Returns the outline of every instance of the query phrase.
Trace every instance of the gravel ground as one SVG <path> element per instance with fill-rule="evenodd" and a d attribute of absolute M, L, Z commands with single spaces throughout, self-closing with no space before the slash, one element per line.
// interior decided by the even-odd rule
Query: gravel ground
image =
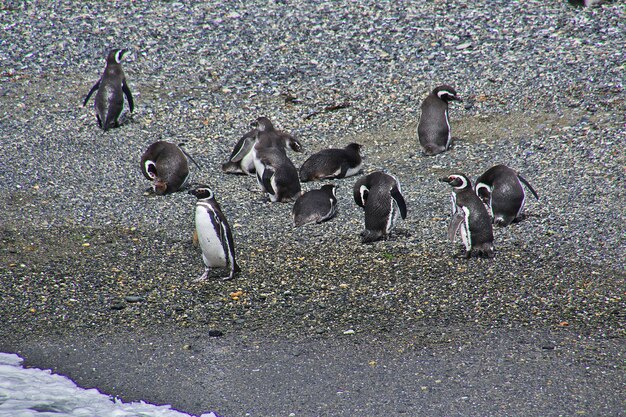
<path fill-rule="evenodd" d="M 0 163 L 0 275 L 0 337 L 6 348 L 27 335 L 174 328 L 191 328 L 245 334 L 256 330 L 279 337 L 335 337 L 345 332 L 402 334 L 402 329 L 431 325 L 488 328 L 565 328 L 578 334 L 623 340 L 625 333 L 624 145 L 626 141 L 624 74 L 626 69 L 626 7 L 618 1 L 591 8 L 572 8 L 565 2 L 494 2 L 487 7 L 469 2 L 388 3 L 338 2 L 175 2 L 123 4 L 69 2 L 5 2 L 0 8 L 0 123 L 2 159 Z M 314 151 L 355 141 L 364 145 L 365 173 L 382 168 L 399 177 L 410 214 L 388 241 L 360 245 L 363 215 L 350 196 L 356 177 L 338 180 L 339 215 L 327 224 L 292 229 L 289 204 L 266 203 L 252 178 L 222 174 L 219 168 L 251 121 L 262 114 L 300 139 L 306 151 L 290 155 L 298 167 Z M 161 198 L 143 193 L 149 185 L 138 170 L 142 151 L 158 138 L 183 143 L 204 169 L 193 171 L 194 180 L 211 185 L 232 226 L 242 273 L 233 281 L 191 282 L 204 271 L 199 251 L 192 244 L 194 198 L 183 192 Z M 540 201 L 528 198 L 525 221 L 495 232 L 495 259 L 454 259 L 461 246 L 446 241 L 450 188 L 436 178 L 458 170 L 474 178 L 497 162 L 518 169 L 540 194 Z M 123 126 L 104 133 L 98 129 L 91 105 L 81 107 L 82 101 L 102 70 L 107 49 L 129 47 L 133 55 L 123 64 L 135 101 L 135 112 Z M 455 144 L 450 152 L 427 159 L 419 153 L 416 131 L 420 101 L 438 84 L 452 84 L 466 101 L 450 105 Z M 320 183 L 306 183 L 305 191 Z"/>

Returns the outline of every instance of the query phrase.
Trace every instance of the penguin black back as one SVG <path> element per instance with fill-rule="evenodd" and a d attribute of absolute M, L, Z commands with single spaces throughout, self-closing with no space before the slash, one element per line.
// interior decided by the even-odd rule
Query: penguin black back
<path fill-rule="evenodd" d="M 305 193 L 298 197 L 292 209 L 292 216 L 295 228 L 310 223 L 320 223 L 328 220 L 335 216 L 337 210 L 336 185 L 332 184 L 327 184 L 316 190 L 312 190 Z"/>
<path fill-rule="evenodd" d="M 493 223 L 501 227 L 505 227 L 516 221 L 521 219 L 526 200 L 526 196 L 524 188 L 522 184 L 526 185 L 533 195 L 538 199 L 538 195 L 531 185 L 519 173 L 507 166 L 500 164 L 490 168 L 477 179 L 476 184 L 475 191 L 485 204 L 493 217 Z"/>
<path fill-rule="evenodd" d="M 356 143 L 351 143 L 342 149 L 332 148 L 322 150 L 310 156 L 303 164 L 300 169 L 300 180 L 303 182 L 320 179 L 342 178 L 355 175 L 361 171 L 362 161 L 360 150 L 362 146 Z"/>
<path fill-rule="evenodd" d="M 418 128 L 418 138 L 424 154 L 430 156 L 438 154 L 448 150 L 451 144 L 451 131 L 448 113 L 448 103 L 453 100 L 462 101 L 454 88 L 448 85 L 441 85 L 436 88 L 426 97 L 421 106 L 421 113 Z"/>
<path fill-rule="evenodd" d="M 149 146 L 142 155 L 140 165 L 141 170 L 144 176 L 153 182 L 153 188 L 156 194 L 161 195 L 175 192 L 184 187 L 188 180 L 189 176 L 189 169 L 187 157 L 178 145 L 164 141 L 157 141 Z"/>
<path fill-rule="evenodd" d="M 125 49 L 113 49 L 108 54 L 104 71 L 100 79 L 96 82 L 87 95 L 82 106 L 85 106 L 92 94 L 97 90 L 94 102 L 96 116 L 99 126 L 105 131 L 110 128 L 119 126 L 119 118 L 124 106 L 124 94 L 127 98 L 130 112 L 132 113 L 134 109 L 134 103 L 132 95 L 126 81 L 125 75 L 122 69 L 121 62 L 123 58 L 129 51 Z"/>

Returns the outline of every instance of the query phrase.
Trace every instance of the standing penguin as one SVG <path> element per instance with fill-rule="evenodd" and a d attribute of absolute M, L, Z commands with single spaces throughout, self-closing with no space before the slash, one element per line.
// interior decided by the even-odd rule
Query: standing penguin
<path fill-rule="evenodd" d="M 406 218 L 407 212 L 406 204 L 401 191 L 401 187 L 399 182 L 394 176 L 378 171 L 362 177 L 355 184 L 353 190 L 353 196 L 356 204 L 364 208 L 365 214 L 365 229 L 361 234 L 363 243 L 373 242 L 387 237 L 396 224 L 399 217 Z"/>
<path fill-rule="evenodd" d="M 351 143 L 342 149 L 332 148 L 322 150 L 312 155 L 305 161 L 300 169 L 300 180 L 303 182 L 320 179 L 342 178 L 355 175 L 361 171 L 362 163 L 362 159 L 360 155 L 360 150 L 362 146 L 356 143 Z"/>
<path fill-rule="evenodd" d="M 212 190 L 206 186 L 201 185 L 196 188 L 188 192 L 198 198 L 195 211 L 195 226 L 199 243 L 202 253 L 202 258 L 206 268 L 204 273 L 195 281 L 201 281 L 206 280 L 211 268 L 220 268 L 230 265 L 230 274 L 223 279 L 232 279 L 236 273 L 240 272 L 240 268 L 235 259 L 235 253 L 234 242 L 230 227 L 219 205 L 215 199 Z"/>
<path fill-rule="evenodd" d="M 99 126 L 105 131 L 112 127 L 119 127 L 118 119 L 123 109 L 124 105 L 123 94 L 127 98 L 130 111 L 132 113 L 134 109 L 134 104 L 132 94 L 127 84 L 125 75 L 122 69 L 121 62 L 123 58 L 129 51 L 125 49 L 112 49 L 108 55 L 104 71 L 101 77 L 94 85 L 89 92 L 84 101 L 83 106 L 84 107 L 94 91 L 98 90 L 95 99 L 94 105 Z"/>
<path fill-rule="evenodd" d="M 456 233 L 460 229 L 461 237 L 466 249 L 465 258 L 471 257 L 471 252 L 475 249 L 479 254 L 490 258 L 494 256 L 493 237 L 493 231 L 490 217 L 483 203 L 473 191 L 470 179 L 466 176 L 462 174 L 453 174 L 439 180 L 448 183 L 453 187 L 453 192 L 451 197 L 452 203 L 452 218 L 448 228 L 448 238 L 454 243 Z"/>
<path fill-rule="evenodd" d="M 425 155 L 432 156 L 448 150 L 451 144 L 451 131 L 448 113 L 448 102 L 453 100 L 462 101 L 453 88 L 447 85 L 441 85 L 436 88 L 426 97 L 421 106 L 421 114 L 418 127 L 418 139 Z"/>
<path fill-rule="evenodd" d="M 268 194 L 271 202 L 287 202 L 296 198 L 302 194 L 297 170 L 293 163 L 288 157 L 285 148 L 288 143 L 296 152 L 301 150 L 301 144 L 292 137 L 275 130 L 268 118 L 261 117 L 252 125 L 258 130 L 252 152 L 257 180 L 262 191 Z"/>
<path fill-rule="evenodd" d="M 255 175 L 255 170 L 253 154 L 253 148 L 256 137 L 259 132 L 257 128 L 259 124 L 259 120 L 263 119 L 261 123 L 264 127 L 267 123 L 271 127 L 271 122 L 266 118 L 260 118 L 251 124 L 253 129 L 240 138 L 236 144 L 230 156 L 228 161 L 222 164 L 222 171 L 229 174 L 234 174 Z M 288 146 L 293 150 L 297 152 L 301 152 L 302 147 L 299 141 L 287 133 L 275 130 L 272 125 L 274 133 L 269 141 L 274 145 L 284 147 Z"/>
<path fill-rule="evenodd" d="M 298 198 L 295 203 L 292 210 L 292 216 L 295 228 L 310 223 L 321 223 L 334 217 L 337 211 L 336 185 L 332 184 L 326 184 L 318 190 L 312 190 L 305 193 Z"/>
<path fill-rule="evenodd" d="M 507 226 L 513 222 L 520 220 L 525 204 L 526 195 L 522 183 L 527 186 L 538 201 L 538 195 L 531 185 L 519 173 L 505 165 L 497 165 L 490 168 L 477 179 L 475 189 L 476 194 L 480 197 L 487 207 L 493 219 L 493 223 L 499 227 L 503 227 Z"/>
<path fill-rule="evenodd" d="M 157 141 L 149 146 L 143 154 L 141 158 L 141 169 L 144 176 L 148 179 L 153 181 L 153 190 L 158 195 L 162 195 L 175 192 L 186 185 L 189 177 L 189 170 L 187 157 L 178 145 L 164 141 Z"/>

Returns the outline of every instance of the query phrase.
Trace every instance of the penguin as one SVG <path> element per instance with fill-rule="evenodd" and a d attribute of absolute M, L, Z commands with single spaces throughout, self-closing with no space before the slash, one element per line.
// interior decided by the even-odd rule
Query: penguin
<path fill-rule="evenodd" d="M 157 141 L 150 145 L 142 155 L 140 165 L 142 173 L 145 177 L 153 182 L 152 188 L 157 195 L 162 195 L 175 192 L 186 186 L 189 178 L 189 169 L 187 157 L 178 145 L 164 141 Z"/>
<path fill-rule="evenodd" d="M 301 151 L 302 147 L 299 141 L 287 134 L 277 131 L 266 117 L 259 117 L 253 124 L 257 131 L 252 152 L 257 180 L 262 191 L 267 193 L 271 202 L 287 202 L 295 199 L 302 194 L 298 172 L 292 161 L 288 157 L 285 149 L 288 144 L 295 151 Z"/>
<path fill-rule="evenodd" d="M 434 89 L 424 100 L 421 106 L 421 114 L 418 126 L 418 138 L 424 154 L 428 156 L 432 156 L 448 150 L 451 144 L 451 131 L 448 113 L 448 101 L 463 101 L 452 86 L 442 85 Z"/>
<path fill-rule="evenodd" d="M 228 161 L 222 164 L 222 171 L 228 174 L 240 174 L 255 176 L 254 160 L 252 151 L 258 131 L 257 127 L 259 123 L 258 120 L 250 124 L 254 128 L 241 137 L 236 144 L 230 156 Z M 272 128 L 275 133 L 270 140 L 274 145 L 284 147 L 288 146 L 293 150 L 297 152 L 302 152 L 302 146 L 300 142 L 292 136 L 283 132 L 275 130 L 268 118 L 258 118 L 263 119 L 262 123 L 264 127 L 267 123 Z"/>
<path fill-rule="evenodd" d="M 332 184 L 325 184 L 321 189 L 308 191 L 297 198 L 292 210 L 292 215 L 294 227 L 299 227 L 309 223 L 320 223 L 329 220 L 336 215 L 337 210 L 336 185 Z"/>
<path fill-rule="evenodd" d="M 134 104 L 132 94 L 127 84 L 125 75 L 122 69 L 121 62 L 124 57 L 129 51 L 126 49 L 113 49 L 108 54 L 104 71 L 100 79 L 96 82 L 87 95 L 82 106 L 84 107 L 94 91 L 98 90 L 95 97 L 94 104 L 97 120 L 100 127 L 105 131 L 112 127 L 119 127 L 118 119 L 123 109 L 124 105 L 123 95 L 127 97 L 130 112 L 132 113 L 134 109 Z"/>
<path fill-rule="evenodd" d="M 405 201 L 401 191 L 401 186 L 397 178 L 393 176 L 380 171 L 376 171 L 368 175 L 361 177 L 355 184 L 353 188 L 353 196 L 356 204 L 364 208 L 365 214 L 365 230 L 361 233 L 362 243 L 367 243 L 376 241 L 387 237 L 396 224 L 399 218 L 405 219 L 407 214 L 407 209 Z"/>
<path fill-rule="evenodd" d="M 500 164 L 490 168 L 476 180 L 475 192 L 481 199 L 486 206 L 493 219 L 493 223 L 500 227 L 505 227 L 514 222 L 521 220 L 522 212 L 524 208 L 526 196 L 524 188 L 521 183 L 525 184 L 538 201 L 538 195 L 529 182 L 514 170 L 505 165 Z"/>
<path fill-rule="evenodd" d="M 310 156 L 303 164 L 300 169 L 300 181 L 305 182 L 320 179 L 342 178 L 358 174 L 361 170 L 362 166 L 362 160 L 360 153 L 361 145 L 356 143 L 351 143 L 342 149 L 331 148 L 322 150 Z"/>
<path fill-rule="evenodd" d="M 230 265 L 230 274 L 222 279 L 226 280 L 231 279 L 241 270 L 235 259 L 235 250 L 233 236 L 229 224 L 218 203 L 215 199 L 213 191 L 208 187 L 200 184 L 199 186 L 188 192 L 197 197 L 195 213 L 195 226 L 199 244 L 202 252 L 202 258 L 206 268 L 203 274 L 195 281 L 202 281 L 206 280 L 211 268 L 222 268 Z"/>
<path fill-rule="evenodd" d="M 491 258 L 494 256 L 493 235 L 493 230 L 490 217 L 485 207 L 472 188 L 471 181 L 466 175 L 460 174 L 452 174 L 447 177 L 439 179 L 440 181 L 449 183 L 453 188 L 453 192 L 451 197 L 452 205 L 452 217 L 448 229 L 448 238 L 454 243 L 456 233 L 460 230 L 461 237 L 466 249 L 465 258 L 470 258 L 473 250 L 475 250 L 481 255 Z"/>

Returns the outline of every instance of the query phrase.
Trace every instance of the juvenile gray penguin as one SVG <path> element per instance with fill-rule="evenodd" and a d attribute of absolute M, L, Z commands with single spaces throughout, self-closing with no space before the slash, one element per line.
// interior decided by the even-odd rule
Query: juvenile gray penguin
<path fill-rule="evenodd" d="M 418 127 L 418 139 L 425 155 L 432 156 L 447 151 L 450 147 L 452 138 L 448 112 L 448 103 L 451 101 L 463 101 L 451 86 L 445 85 L 437 86 L 426 98 L 421 105 L 421 114 Z"/>
<path fill-rule="evenodd" d="M 126 49 L 113 49 L 108 54 L 104 71 L 101 77 L 94 85 L 89 92 L 84 101 L 83 106 L 84 107 L 94 91 L 98 90 L 95 97 L 94 104 L 97 120 L 100 127 L 105 131 L 110 128 L 119 126 L 118 119 L 124 107 L 124 102 L 123 95 L 127 97 L 130 112 L 132 113 L 134 109 L 134 104 L 132 94 L 127 84 L 124 72 L 123 73 L 121 62 L 124 57 L 129 51 Z"/>
<path fill-rule="evenodd" d="M 214 194 L 210 188 L 200 184 L 197 188 L 189 191 L 189 193 L 196 196 L 197 200 L 195 212 L 195 226 L 199 244 L 202 252 L 202 258 L 206 268 L 204 273 L 195 281 L 201 281 L 206 280 L 211 268 L 223 268 L 230 265 L 230 274 L 222 279 L 232 279 L 236 273 L 240 272 L 240 268 L 235 259 L 235 250 L 233 236 L 229 224 L 218 203 L 214 198 Z"/>
<path fill-rule="evenodd" d="M 294 200 L 302 193 L 297 170 L 293 163 L 288 157 L 285 149 L 287 144 L 296 151 L 300 151 L 302 148 L 300 143 L 294 138 L 276 130 L 268 119 L 260 116 L 253 125 L 257 130 L 255 141 L 252 152 L 257 180 L 262 191 L 268 194 L 271 202 L 286 202 Z"/>
<path fill-rule="evenodd" d="M 397 178 L 393 176 L 379 171 L 377 171 L 362 177 L 355 183 L 353 190 L 353 196 L 356 204 L 364 208 L 365 214 L 365 230 L 361 233 L 362 243 L 367 243 L 376 241 L 387 237 L 395 226 L 399 218 L 405 219 L 407 214 L 407 209 L 405 201 L 401 191 L 401 186 Z"/>
<path fill-rule="evenodd" d="M 473 249 L 479 254 L 490 258 L 494 256 L 493 235 L 493 231 L 490 217 L 483 203 L 474 192 L 469 178 L 462 174 L 452 174 L 439 180 L 448 183 L 453 187 L 453 192 L 451 197 L 452 205 L 452 217 L 448 229 L 448 237 L 453 243 L 460 228 L 461 237 L 466 250 L 465 257 L 470 259 Z"/>
<path fill-rule="evenodd" d="M 521 220 L 522 212 L 524 208 L 526 196 L 524 188 L 521 183 L 525 184 L 538 201 L 538 195 L 529 182 L 514 170 L 505 165 L 497 165 L 490 168 L 477 179 L 475 189 L 476 194 L 482 199 L 493 219 L 493 223 L 500 227 L 504 227 L 514 222 Z"/>
<path fill-rule="evenodd" d="M 259 131 L 257 128 L 259 121 L 258 120 L 250 124 L 254 128 L 241 137 L 236 144 L 230 156 L 228 161 L 222 164 L 222 171 L 228 174 L 241 174 L 255 176 L 255 171 L 253 149 L 257 135 Z M 274 129 L 274 133 L 269 140 L 273 146 L 281 146 L 285 148 L 288 146 L 293 150 L 301 153 L 302 147 L 299 141 L 292 136 L 284 132 L 278 131 Z M 271 124 L 267 118 L 258 118 L 263 119 L 262 123 L 265 125 L 267 123 Z"/>
<path fill-rule="evenodd" d="M 320 223 L 328 220 L 335 216 L 337 211 L 336 185 L 332 184 L 326 184 L 318 190 L 311 190 L 301 195 L 296 201 L 292 210 L 292 216 L 295 228 L 310 223 Z"/>
<path fill-rule="evenodd" d="M 351 143 L 342 149 L 332 148 L 322 150 L 310 156 L 303 164 L 300 169 L 300 180 L 304 182 L 321 179 L 342 178 L 355 175 L 361 171 L 362 165 L 362 159 L 360 154 L 360 150 L 362 146 L 356 143 Z"/>
<path fill-rule="evenodd" d="M 157 141 L 150 145 L 142 155 L 140 164 L 142 172 L 145 177 L 153 182 L 152 188 L 157 195 L 162 195 L 175 192 L 184 187 L 188 181 L 189 175 L 189 169 L 187 157 L 178 145 L 164 141 Z"/>

